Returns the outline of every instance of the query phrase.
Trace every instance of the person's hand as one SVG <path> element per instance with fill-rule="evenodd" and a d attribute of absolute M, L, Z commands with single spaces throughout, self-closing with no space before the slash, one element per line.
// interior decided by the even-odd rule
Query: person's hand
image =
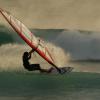
<path fill-rule="evenodd" d="M 36 50 L 34 49 L 30 50 L 33 52 Z"/>
<path fill-rule="evenodd" d="M 30 54 L 34 52 L 36 50 L 32 49 L 29 53 Z"/>

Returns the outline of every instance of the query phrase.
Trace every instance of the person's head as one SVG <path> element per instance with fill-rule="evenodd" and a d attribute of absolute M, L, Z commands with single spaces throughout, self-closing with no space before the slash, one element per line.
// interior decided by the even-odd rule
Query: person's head
<path fill-rule="evenodd" d="M 29 54 L 28 52 L 24 52 L 23 57 L 24 58 L 28 58 Z"/>

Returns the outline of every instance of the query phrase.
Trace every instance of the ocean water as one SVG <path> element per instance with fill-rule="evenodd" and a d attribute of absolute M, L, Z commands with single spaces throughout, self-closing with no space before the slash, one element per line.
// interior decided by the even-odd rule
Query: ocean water
<path fill-rule="evenodd" d="M 4 45 L 1 45 L 0 50 L 0 93 L 0 100 L 99 100 L 100 98 L 100 63 L 98 62 L 88 62 L 90 61 L 84 62 L 66 62 L 66 66 L 70 65 L 71 66 L 74 68 L 72 73 L 62 75 L 58 74 L 40 74 L 42 73 L 29 72 L 25 71 L 25 70 L 22 65 L 22 59 L 21 59 L 23 51 L 25 50 L 29 50 L 29 47 L 25 46 L 26 45 L 12 44 L 8 44 Z M 38 58 L 36 62 L 40 62 L 42 60 L 36 55 L 35 54 L 35 59 L 36 57 Z M 12 52 L 8 52 L 11 50 L 12 50 Z M 60 59 L 58 58 L 57 58 L 58 60 Z"/>
<path fill-rule="evenodd" d="M 76 61 L 74 62 L 70 62 L 69 65 L 74 67 L 74 71 L 77 72 L 85 72 L 96 73 L 100 73 L 100 62 L 98 61 Z"/>
<path fill-rule="evenodd" d="M 59 50 L 54 54 L 58 61 L 60 65 L 71 66 L 74 68 L 72 73 L 62 75 L 58 74 L 45 74 L 30 72 L 32 73 L 25 71 L 25 70 L 22 65 L 22 55 L 24 51 L 29 51 L 30 49 L 27 45 L 23 45 L 22 40 L 14 33 L 9 32 L 2 28 L 3 29 L 0 33 L 0 100 L 99 100 L 100 98 L 100 63 L 98 62 L 88 62 L 90 61 L 84 62 L 69 62 L 70 58 L 70 54 L 75 54 L 76 57 L 86 57 L 88 53 L 89 54 L 88 56 L 92 55 L 93 57 L 97 57 L 98 54 L 99 56 L 99 52 L 95 55 L 94 51 L 97 50 L 99 51 L 96 46 L 91 53 L 91 44 L 89 48 L 87 47 L 89 46 L 84 47 L 87 43 L 85 44 L 84 39 L 89 35 L 87 35 L 83 38 L 84 41 L 79 42 L 79 41 L 75 43 L 80 43 L 81 46 L 78 52 L 78 50 L 79 44 L 76 46 L 75 44 L 75 49 L 71 42 L 72 41 L 67 41 L 65 40 L 69 40 L 63 37 L 74 38 L 73 37 L 74 31 L 72 35 L 73 36 L 65 36 L 66 35 L 65 33 L 64 37 L 60 34 L 57 34 L 59 33 L 63 31 L 63 30 L 58 31 L 54 31 L 54 32 L 51 37 L 52 30 L 48 35 L 47 33 L 51 30 L 48 30 L 45 35 L 44 31 L 40 30 L 40 33 L 38 32 L 37 33 L 42 36 L 42 35 L 47 36 L 47 40 L 49 40 L 54 42 L 58 44 L 62 47 L 56 47 L 57 49 L 53 51 L 55 51 Z M 48 64 L 43 63 L 41 59 L 40 59 L 38 55 L 34 54 L 33 58 L 37 58 L 32 60 L 32 63 L 39 63 L 44 66 Z M 57 32 L 58 33 L 54 36 L 55 32 Z M 93 42 L 95 46 L 95 41 L 91 41 Z M 70 53 L 66 51 L 69 49 Z M 59 51 L 61 55 L 60 57 L 59 55 Z M 63 48 L 63 44 L 64 46 L 66 48 Z M 75 40 L 78 40 L 76 37 Z M 82 52 L 78 53 L 82 50 Z M 39 34 L 42 32 L 44 33 Z M 55 40 L 57 40 L 58 41 L 53 41 Z M 77 34 L 80 35 L 80 33 Z M 72 40 L 72 39 L 68 39 L 70 40 Z M 79 39 L 79 40 L 83 40 L 81 39 Z M 82 36 L 78 37 L 79 38 Z M 17 43 L 19 42 L 20 44 Z M 66 50 L 64 49 L 67 48 Z M 66 52 L 63 51 L 65 50 Z"/>
<path fill-rule="evenodd" d="M 99 100 L 100 98 L 100 72 L 99 68 L 100 64 L 99 63 L 87 62 L 79 62 L 75 63 L 75 62 L 70 64 L 73 65 L 74 68 L 72 73 L 62 75 L 58 74 L 44 74 L 32 72 L 27 72 L 23 69 L 24 70 L 19 70 L 22 66 L 17 67 L 17 70 L 15 70 L 15 68 L 12 70 L 11 70 L 14 66 L 9 67 L 7 70 L 2 70 L 0 73 L 0 100 Z"/>
<path fill-rule="evenodd" d="M 10 71 L 12 72 L 3 71 L 1 72 L 0 73 L 0 99 L 3 100 L 40 100 L 77 100 L 99 100 L 100 98 L 100 74 L 95 72 L 74 72 L 67 74 L 62 75 L 58 74 L 49 74 L 33 73 Z M 87 68 L 90 67 L 92 68 L 93 66 L 94 64 L 94 68 L 96 65 L 100 65 L 100 64 L 92 63 L 90 63 L 84 62 L 86 66 L 87 63 Z M 80 67 L 83 67 L 81 62 L 78 62 L 79 65 L 80 63 Z M 92 64 L 92 67 L 91 66 Z"/>

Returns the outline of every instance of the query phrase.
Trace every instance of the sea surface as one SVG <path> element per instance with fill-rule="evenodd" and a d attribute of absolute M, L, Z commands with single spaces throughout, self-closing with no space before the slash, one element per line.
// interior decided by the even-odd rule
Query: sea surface
<path fill-rule="evenodd" d="M 5 71 L 7 72 L 0 72 L 0 100 L 99 100 L 100 98 L 100 74 L 95 72 L 77 72 L 73 71 L 72 73 L 62 75 L 58 74 L 50 74 L 32 73 L 19 72 L 13 71 L 9 72 Z M 80 70 L 82 66 L 83 67 L 86 67 L 90 69 L 90 68 L 100 66 L 100 63 L 95 63 L 91 62 L 91 63 L 84 62 L 84 64 L 81 62 L 77 62 L 79 66 L 80 63 Z M 75 62 L 74 63 L 75 65 Z M 83 66 L 84 65 L 86 66 Z"/>
<path fill-rule="evenodd" d="M 21 61 L 22 54 L 26 49 L 28 47 L 21 45 L 25 43 L 20 39 L 18 35 L 9 29 L 1 25 L 0 28 L 0 100 L 100 100 L 100 62 L 84 61 L 78 62 L 80 61 L 72 62 L 66 62 L 66 66 L 70 66 L 74 68 L 72 72 L 67 74 L 62 75 L 58 74 L 44 74 L 32 72 L 25 72 Z M 98 38 L 96 42 L 96 37 L 92 37 L 95 35 L 93 33 L 76 31 L 76 34 L 73 30 L 72 32 L 62 30 L 53 30 L 49 29 L 51 30 L 36 30 L 32 31 L 35 32 L 38 37 L 43 37 L 45 40 L 50 41 L 53 43 L 55 43 L 65 50 L 67 54 L 67 50 L 70 51 L 71 57 L 82 58 L 91 58 L 89 57 L 99 58 L 99 52 L 100 50 L 99 45 L 95 45 L 100 43 Z M 61 56 L 58 55 L 56 58 L 59 60 L 62 57 L 64 59 L 62 59 L 64 62 L 65 57 L 63 57 L 62 56 L 63 53 L 60 52 Z M 38 62 L 41 62 L 38 58 Z M 16 45 L 15 43 L 20 43 Z M 91 43 L 91 44 L 88 43 L 92 42 Z"/>

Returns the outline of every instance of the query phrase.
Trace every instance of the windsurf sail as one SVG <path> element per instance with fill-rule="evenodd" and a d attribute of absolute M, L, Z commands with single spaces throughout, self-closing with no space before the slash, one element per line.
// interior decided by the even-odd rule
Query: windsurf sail
<path fill-rule="evenodd" d="M 51 54 L 48 49 L 45 45 L 45 43 L 40 39 L 35 36 L 25 25 L 14 17 L 8 12 L 2 9 L 0 9 L 0 12 L 6 20 L 12 27 L 23 40 L 32 48 L 35 49 L 36 52 L 50 64 L 54 66 L 55 68 L 59 70 L 58 68 L 54 63 L 54 61 Z"/>

